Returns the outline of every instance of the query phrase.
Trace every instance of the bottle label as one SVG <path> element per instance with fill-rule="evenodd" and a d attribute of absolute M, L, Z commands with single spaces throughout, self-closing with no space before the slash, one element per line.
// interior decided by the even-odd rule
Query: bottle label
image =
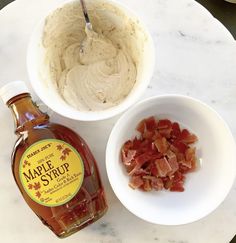
<path fill-rule="evenodd" d="M 31 199 L 40 204 L 49 207 L 60 206 L 71 200 L 78 192 L 82 184 L 84 176 L 84 169 L 83 162 L 80 155 L 74 147 L 64 141 L 55 139 L 45 139 L 31 145 L 24 153 L 21 159 L 19 168 L 20 178 L 22 184 L 25 190 Z"/>

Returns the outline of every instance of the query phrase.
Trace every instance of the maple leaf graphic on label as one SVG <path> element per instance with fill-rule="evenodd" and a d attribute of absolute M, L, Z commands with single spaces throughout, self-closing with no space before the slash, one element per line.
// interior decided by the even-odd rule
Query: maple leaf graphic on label
<path fill-rule="evenodd" d="M 34 189 L 37 190 L 41 188 L 40 182 L 36 183 L 35 181 L 34 185 Z"/>
<path fill-rule="evenodd" d="M 60 151 L 64 148 L 62 147 L 64 146 L 60 145 L 55 146 L 58 148 L 56 149 Z"/>
<path fill-rule="evenodd" d="M 38 190 L 35 195 L 36 195 L 36 197 L 40 198 L 41 196 L 41 194 Z"/>
<path fill-rule="evenodd" d="M 65 155 L 63 156 L 70 155 L 68 154 L 72 151 L 68 148 L 66 148 L 61 152 Z"/>
<path fill-rule="evenodd" d="M 30 165 L 29 161 L 25 160 L 23 164 L 23 168 L 24 168 L 28 165 L 29 167 Z"/>
<path fill-rule="evenodd" d="M 59 158 L 63 161 L 66 159 L 66 156 L 63 155 Z"/>
<path fill-rule="evenodd" d="M 24 169 L 27 165 L 30 166 L 31 165 L 26 159 L 23 163 L 23 167 Z"/>
<path fill-rule="evenodd" d="M 28 187 L 30 190 L 33 189 L 33 185 L 31 184 L 32 183 L 28 184 Z"/>

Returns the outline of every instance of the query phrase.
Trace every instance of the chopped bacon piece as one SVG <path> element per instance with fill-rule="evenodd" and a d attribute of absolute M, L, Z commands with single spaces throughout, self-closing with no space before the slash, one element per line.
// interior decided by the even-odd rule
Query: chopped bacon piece
<path fill-rule="evenodd" d="M 183 164 L 189 168 L 194 169 L 196 168 L 196 149 L 191 147 L 189 148 L 185 151 L 185 158 L 186 162 L 187 163 Z"/>
<path fill-rule="evenodd" d="M 179 163 L 184 160 L 185 160 L 185 155 L 182 153 L 176 153 L 177 160 Z"/>
<path fill-rule="evenodd" d="M 162 129 L 171 128 L 172 124 L 170 120 L 166 119 L 162 119 L 164 120 L 159 120 L 158 125 L 157 123 L 157 128 L 160 129 Z"/>
<path fill-rule="evenodd" d="M 151 160 L 154 160 L 158 159 L 163 158 L 163 154 L 158 152 L 154 152 L 156 153 L 152 154 Z"/>
<path fill-rule="evenodd" d="M 155 162 L 156 166 L 158 170 L 158 174 L 162 177 L 165 177 L 171 170 L 172 172 L 172 169 L 166 158 L 165 157 L 162 159 L 157 159 Z"/>
<path fill-rule="evenodd" d="M 170 189 L 173 183 L 173 180 L 169 179 L 171 178 L 165 177 L 167 178 L 163 178 L 164 186 L 164 187 L 166 190 Z"/>
<path fill-rule="evenodd" d="M 187 161 L 189 160 L 183 160 L 179 162 L 181 163 L 181 164 L 189 168 L 193 167 L 192 166 L 191 160 Z"/>
<path fill-rule="evenodd" d="M 192 134 L 190 134 L 187 138 L 182 140 L 183 142 L 187 144 L 191 144 L 197 142 L 198 139 L 197 139 L 196 135 Z"/>
<path fill-rule="evenodd" d="M 143 185 L 144 183 L 142 178 L 140 177 L 142 176 L 132 176 L 130 180 L 129 185 L 131 188 L 136 189 Z"/>
<path fill-rule="evenodd" d="M 171 135 L 173 138 L 177 138 L 181 133 L 181 131 L 178 123 L 174 122 L 172 125 L 172 130 Z"/>
<path fill-rule="evenodd" d="M 194 159 L 195 157 L 195 153 L 196 149 L 191 147 L 189 148 L 185 151 L 185 159 L 188 161 L 190 161 Z"/>
<path fill-rule="evenodd" d="M 170 188 L 170 191 L 172 191 L 175 192 L 173 191 L 178 192 L 183 192 L 184 191 L 183 182 L 176 182 L 178 183 L 174 183 Z"/>
<path fill-rule="evenodd" d="M 173 182 L 184 181 L 185 180 L 185 176 L 179 171 L 176 171 L 174 175 Z"/>
<path fill-rule="evenodd" d="M 153 135 L 154 137 L 154 132 L 149 130 L 145 130 L 143 134 L 142 135 L 143 138 L 146 139 L 151 139 L 152 140 Z"/>
<path fill-rule="evenodd" d="M 141 140 L 136 137 L 135 137 L 133 141 L 133 144 L 132 149 L 137 150 L 139 147 L 140 149 L 140 146 L 142 142 Z"/>
<path fill-rule="evenodd" d="M 179 169 L 179 171 L 183 174 L 185 174 L 191 171 L 192 170 L 188 167 L 182 164 L 180 164 Z"/>
<path fill-rule="evenodd" d="M 138 156 L 138 157 L 135 158 L 136 163 L 142 165 L 146 162 L 148 162 L 151 158 L 152 160 L 152 156 L 154 156 L 149 152 L 147 152 L 143 154 Z"/>
<path fill-rule="evenodd" d="M 154 132 L 153 138 L 152 136 L 153 141 L 159 138 L 159 139 L 163 137 L 162 136 L 156 129 Z"/>
<path fill-rule="evenodd" d="M 135 175 L 145 176 L 146 175 L 151 175 L 149 174 L 151 173 L 146 170 L 141 168 L 137 170 L 136 170 L 134 174 Z"/>
<path fill-rule="evenodd" d="M 129 175 L 132 175 L 137 173 L 143 165 L 143 164 L 147 162 L 151 159 L 152 159 L 152 155 L 153 156 L 151 153 L 147 152 L 145 153 L 144 153 L 140 155 L 134 159 L 136 164 L 133 168 L 129 173 Z"/>
<path fill-rule="evenodd" d="M 146 129 L 145 120 L 145 119 L 141 121 L 140 121 L 136 128 L 136 130 L 142 134 L 145 130 Z"/>
<path fill-rule="evenodd" d="M 154 131 L 154 130 L 156 127 L 157 126 L 155 118 L 153 116 L 151 117 L 150 117 L 146 119 L 145 118 L 145 122 L 147 130 Z"/>
<path fill-rule="evenodd" d="M 165 129 L 160 129 L 158 130 L 161 135 L 167 138 L 170 138 L 171 137 L 171 133 L 172 129 L 170 128 L 163 128 Z"/>
<path fill-rule="evenodd" d="M 153 116 L 140 121 L 136 129 L 140 134 L 132 140 L 125 142 L 121 150 L 121 158 L 127 172 L 130 177 L 130 180 L 129 184 L 131 188 L 146 191 L 156 190 L 157 191 L 165 189 L 171 191 L 182 192 L 184 189 L 185 174 L 193 171 L 196 167 L 196 150 L 192 144 L 197 141 L 197 137 L 186 129 L 181 129 L 177 122 L 172 122 L 167 119 L 157 120 Z"/>
<path fill-rule="evenodd" d="M 179 124 L 177 122 L 173 122 L 172 124 L 172 128 L 173 130 L 178 132 L 181 133 L 181 130 Z"/>
<path fill-rule="evenodd" d="M 170 150 L 174 152 L 176 155 L 179 151 L 172 143 L 170 146 Z"/>
<path fill-rule="evenodd" d="M 143 187 L 144 191 L 151 191 L 152 189 L 151 184 L 149 179 L 143 179 L 144 182 Z"/>
<path fill-rule="evenodd" d="M 131 140 L 129 140 L 125 142 L 122 148 L 122 149 L 126 154 L 130 148 L 131 150 L 133 145 L 133 144 Z"/>
<path fill-rule="evenodd" d="M 146 179 L 150 180 L 152 188 L 155 190 L 162 190 L 164 186 L 163 182 L 161 178 L 159 178 L 152 176 L 143 176 L 144 179 Z"/>
<path fill-rule="evenodd" d="M 122 160 L 125 165 L 129 165 L 132 160 L 133 160 L 136 153 L 136 150 L 128 150 L 127 155 L 127 157 L 124 151 L 123 149 L 122 151 Z"/>
<path fill-rule="evenodd" d="M 189 144 L 194 143 L 198 140 L 197 139 L 196 135 L 192 134 L 190 134 L 190 133 L 187 129 L 183 129 L 181 133 L 178 138 L 178 140 L 184 143 Z"/>
<path fill-rule="evenodd" d="M 154 178 L 151 183 L 151 184 L 153 188 L 153 189 L 158 191 L 163 189 L 164 187 L 163 181 L 159 178 L 155 178 L 154 176 Z"/>
<path fill-rule="evenodd" d="M 142 152 L 146 152 L 148 149 L 149 151 L 150 141 L 146 139 L 142 141 L 140 145 L 140 149 Z"/>
<path fill-rule="evenodd" d="M 137 165 L 135 161 L 136 160 L 132 160 L 128 165 L 125 165 L 125 168 L 128 174 L 131 173 L 132 169 L 133 171 L 134 169 Z"/>
<path fill-rule="evenodd" d="M 169 149 L 166 153 L 167 159 L 168 157 L 168 162 L 172 161 L 177 163 L 177 158 L 175 153 L 170 150 Z"/>
<path fill-rule="evenodd" d="M 173 173 L 177 171 L 179 167 L 177 160 L 177 158 L 175 154 L 176 153 L 174 153 L 170 150 L 168 150 L 167 153 L 166 152 L 168 162 L 172 170 L 171 173 Z"/>
<path fill-rule="evenodd" d="M 132 169 L 129 170 L 128 175 L 131 176 L 133 175 L 140 170 L 141 166 L 141 165 L 136 163 L 132 168 Z"/>
<path fill-rule="evenodd" d="M 154 176 L 158 176 L 158 172 L 157 168 L 155 164 L 152 164 L 150 170 L 151 174 Z"/>
<path fill-rule="evenodd" d="M 187 129 L 183 129 L 181 132 L 180 137 L 179 135 L 179 140 L 182 140 L 187 138 L 190 134 L 190 133 Z"/>
<path fill-rule="evenodd" d="M 168 144 L 166 138 L 164 137 L 160 138 L 157 138 L 154 142 L 155 145 L 160 153 L 164 153 L 166 152 L 168 148 Z"/>
<path fill-rule="evenodd" d="M 178 152 L 184 153 L 185 153 L 185 152 L 188 147 L 187 145 L 182 142 L 178 141 L 176 141 L 172 144 L 180 151 Z"/>

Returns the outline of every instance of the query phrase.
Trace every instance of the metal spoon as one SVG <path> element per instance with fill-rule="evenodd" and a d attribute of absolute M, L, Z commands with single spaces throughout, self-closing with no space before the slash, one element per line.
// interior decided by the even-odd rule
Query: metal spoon
<path fill-rule="evenodd" d="M 87 29 L 92 30 L 92 25 L 90 21 L 86 6 L 85 1 L 84 0 L 80 0 L 80 1 L 82 8 L 83 13 L 85 18 L 86 26 Z"/>

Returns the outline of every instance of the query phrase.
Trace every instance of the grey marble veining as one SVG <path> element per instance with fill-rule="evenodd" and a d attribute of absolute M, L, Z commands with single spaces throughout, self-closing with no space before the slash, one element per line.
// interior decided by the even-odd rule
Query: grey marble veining
<path fill-rule="evenodd" d="M 141 99 L 157 94 L 176 93 L 189 95 L 197 98 L 207 103 L 217 110 L 228 123 L 236 139 L 236 43 L 226 29 L 204 8 L 192 0 L 119 0 L 135 11 L 143 20 L 152 34 L 156 49 L 156 64 L 152 81 Z M 79 132 L 86 140 L 90 146 L 98 162 L 107 194 L 109 206 L 109 211 L 101 220 L 68 238 L 62 241 L 70 243 L 76 242 L 121 243 L 153 243 L 157 242 L 164 243 L 227 243 L 236 234 L 236 184 L 232 189 L 229 195 L 220 207 L 204 219 L 187 225 L 169 227 L 147 223 L 127 211 L 121 204 L 113 193 L 108 181 L 105 169 L 105 150 L 107 139 L 114 124 L 118 117 L 105 121 L 87 123 L 72 121 L 53 114 L 52 120 L 66 125 Z M 11 173 L 10 156 L 12 147 L 15 140 L 13 123 L 10 113 L 4 105 L 0 104 L 0 124 L 1 130 L 0 149 L 0 183 L 1 187 L 0 214 L 2 219 L 0 223 L 0 242 L 9 243 L 21 242 L 28 243 L 35 243 L 48 242 L 53 243 L 61 241 L 54 236 L 37 218 L 24 202 L 16 186 Z M 63 0 L 18 0 L 0 12 L 0 86 L 9 81 L 20 79 L 28 82 L 28 78 L 25 61 L 28 41 L 34 26 L 41 17 Z"/>

